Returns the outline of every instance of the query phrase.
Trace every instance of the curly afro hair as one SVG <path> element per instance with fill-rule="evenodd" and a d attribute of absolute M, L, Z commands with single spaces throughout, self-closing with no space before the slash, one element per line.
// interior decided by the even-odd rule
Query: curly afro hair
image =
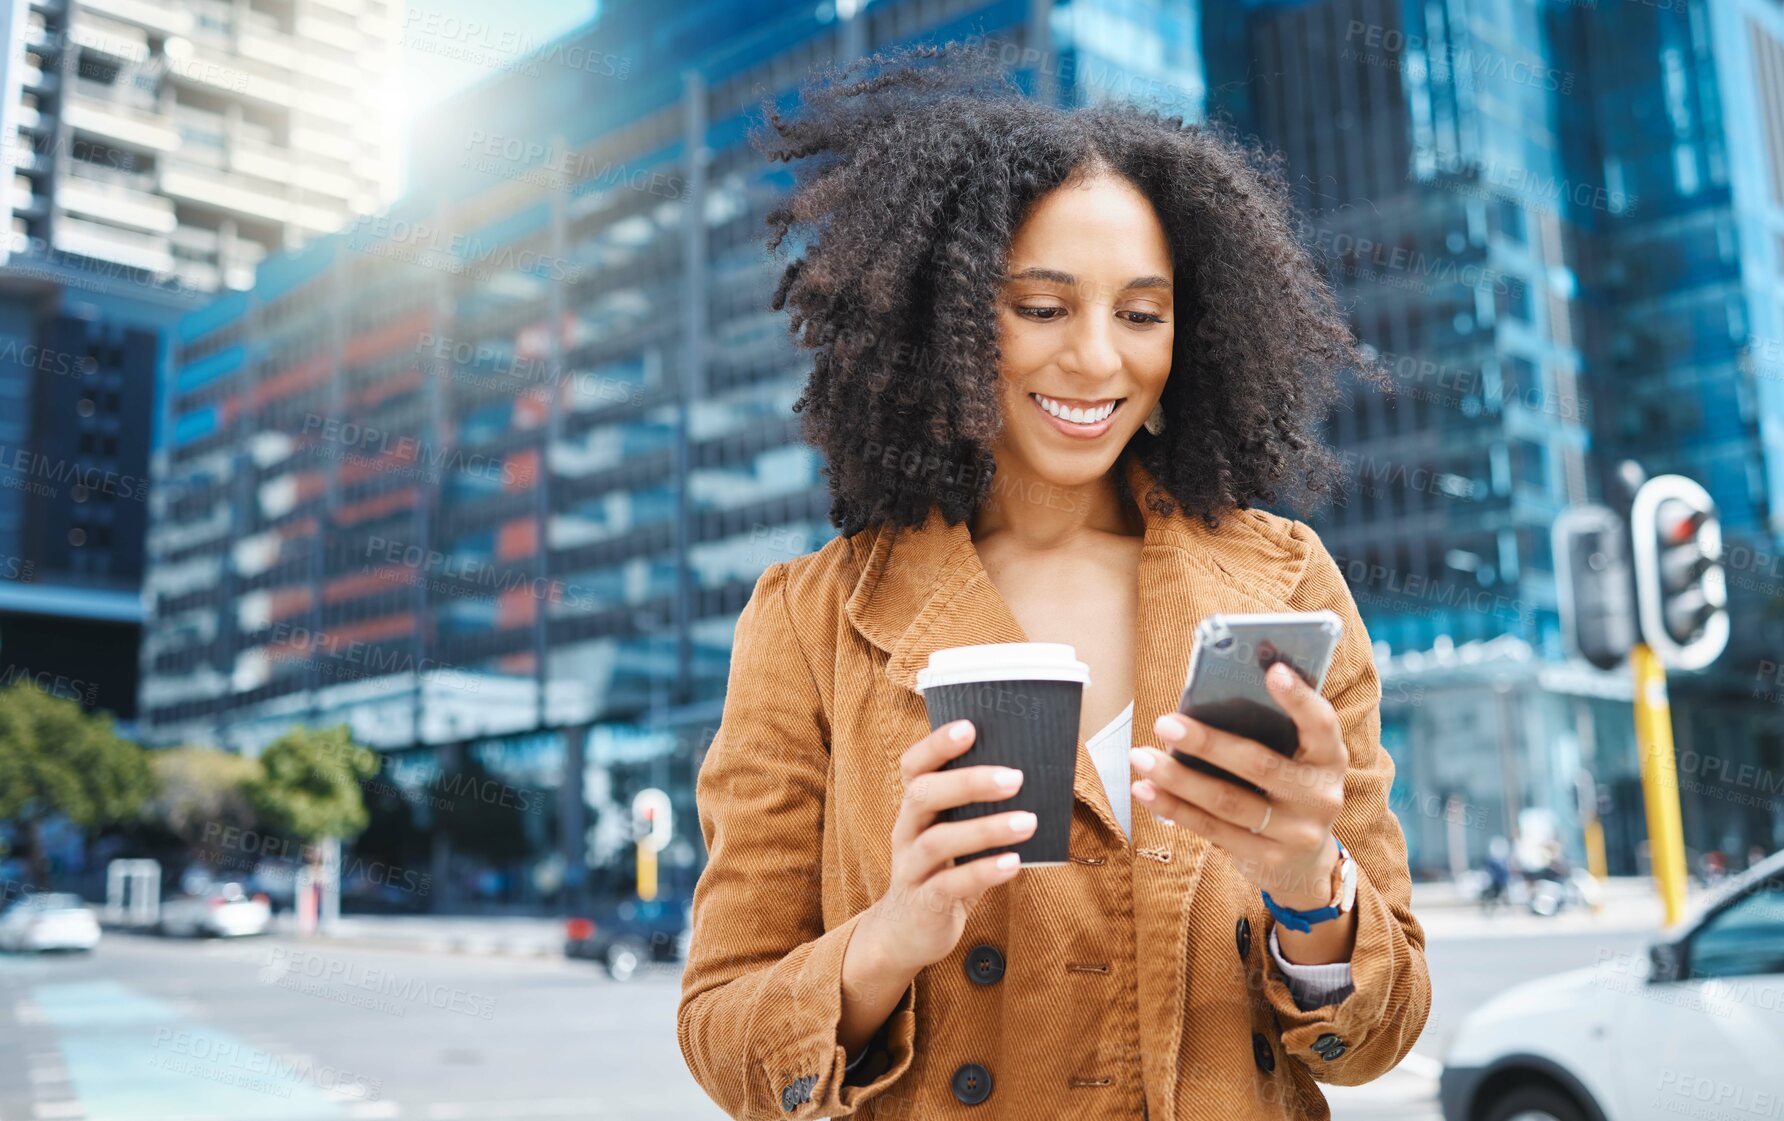
<path fill-rule="evenodd" d="M 1177 278 L 1173 364 L 1161 401 L 1168 421 L 1161 437 L 1142 429 L 1131 439 L 1113 473 L 1122 502 L 1133 502 L 1121 464 L 1134 454 L 1166 493 L 1152 499 L 1162 515 L 1177 507 L 1215 527 L 1224 510 L 1287 502 L 1305 512 L 1327 493 L 1338 463 L 1319 435 L 1344 369 L 1378 385 L 1387 380 L 1356 342 L 1329 289 L 1296 237 L 1277 159 L 1225 132 L 1124 102 L 1063 109 L 1024 97 L 988 51 L 952 43 L 882 53 L 818 72 L 802 87 L 800 113 L 785 118 L 770 101 L 751 141 L 769 161 L 796 162 L 794 190 L 768 216 L 770 251 L 789 255 L 788 237 L 804 251 L 785 266 L 771 306 L 789 311 L 791 335 L 814 355 L 810 377 L 795 406 L 804 439 L 827 458 L 832 522 L 844 537 L 874 525 L 919 525 L 938 502 L 949 525 L 970 517 L 990 491 L 995 470 L 991 448 L 1004 422 L 997 388 L 1000 354 L 996 307 L 1013 232 L 1040 196 L 1092 172 L 1112 169 L 1147 196 L 1166 230 Z"/>

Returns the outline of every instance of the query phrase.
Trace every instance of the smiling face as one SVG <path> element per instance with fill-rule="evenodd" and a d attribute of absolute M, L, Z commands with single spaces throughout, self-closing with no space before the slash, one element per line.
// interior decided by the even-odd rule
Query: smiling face
<path fill-rule="evenodd" d="M 1173 274 L 1168 237 L 1150 202 L 1128 180 L 1105 174 L 1061 187 L 1040 198 L 1013 235 L 998 313 L 1001 346 L 1000 391 L 1006 425 L 994 448 L 999 471 L 1063 487 L 1084 487 L 1111 471 L 1119 454 L 1158 402 L 1171 369 L 1174 333 Z"/>

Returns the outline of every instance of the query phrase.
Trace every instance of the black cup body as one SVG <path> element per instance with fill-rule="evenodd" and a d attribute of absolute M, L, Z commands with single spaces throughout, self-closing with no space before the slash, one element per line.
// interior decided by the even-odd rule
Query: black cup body
<path fill-rule="evenodd" d="M 943 769 L 987 765 L 1014 767 L 1024 772 L 1024 782 L 1015 795 L 999 801 L 971 803 L 938 811 L 938 820 L 956 821 L 1026 809 L 1037 814 L 1037 828 L 1026 840 L 993 847 L 957 858 L 956 865 L 1003 852 L 1017 852 L 1024 863 L 1063 863 L 1069 860 L 1077 741 L 1084 685 L 1075 681 L 1004 679 L 926 687 L 924 695 L 932 730 L 960 718 L 972 721 L 978 735 L 970 748 L 944 765 Z"/>

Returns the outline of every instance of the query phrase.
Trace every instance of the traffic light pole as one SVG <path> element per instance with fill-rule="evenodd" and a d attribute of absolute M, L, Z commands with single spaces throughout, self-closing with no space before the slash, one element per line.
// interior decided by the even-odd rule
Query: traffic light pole
<path fill-rule="evenodd" d="M 1663 905 L 1663 925 L 1672 926 L 1683 916 L 1686 891 L 1686 864 L 1677 774 L 1665 669 L 1657 655 L 1646 643 L 1636 643 L 1630 650 L 1634 679 L 1634 713 L 1649 841 L 1652 873 Z"/>

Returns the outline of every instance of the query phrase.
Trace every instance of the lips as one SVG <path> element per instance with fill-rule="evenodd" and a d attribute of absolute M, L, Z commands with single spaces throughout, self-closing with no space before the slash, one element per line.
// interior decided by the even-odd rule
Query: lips
<path fill-rule="evenodd" d="M 1108 416 L 1094 424 L 1082 424 L 1059 418 L 1048 412 L 1040 403 L 1033 393 L 1027 396 L 1042 417 L 1057 431 L 1070 438 L 1079 439 L 1093 439 L 1101 436 L 1111 428 L 1113 420 L 1125 403 L 1126 398 L 1116 399 L 1115 406 Z"/>

